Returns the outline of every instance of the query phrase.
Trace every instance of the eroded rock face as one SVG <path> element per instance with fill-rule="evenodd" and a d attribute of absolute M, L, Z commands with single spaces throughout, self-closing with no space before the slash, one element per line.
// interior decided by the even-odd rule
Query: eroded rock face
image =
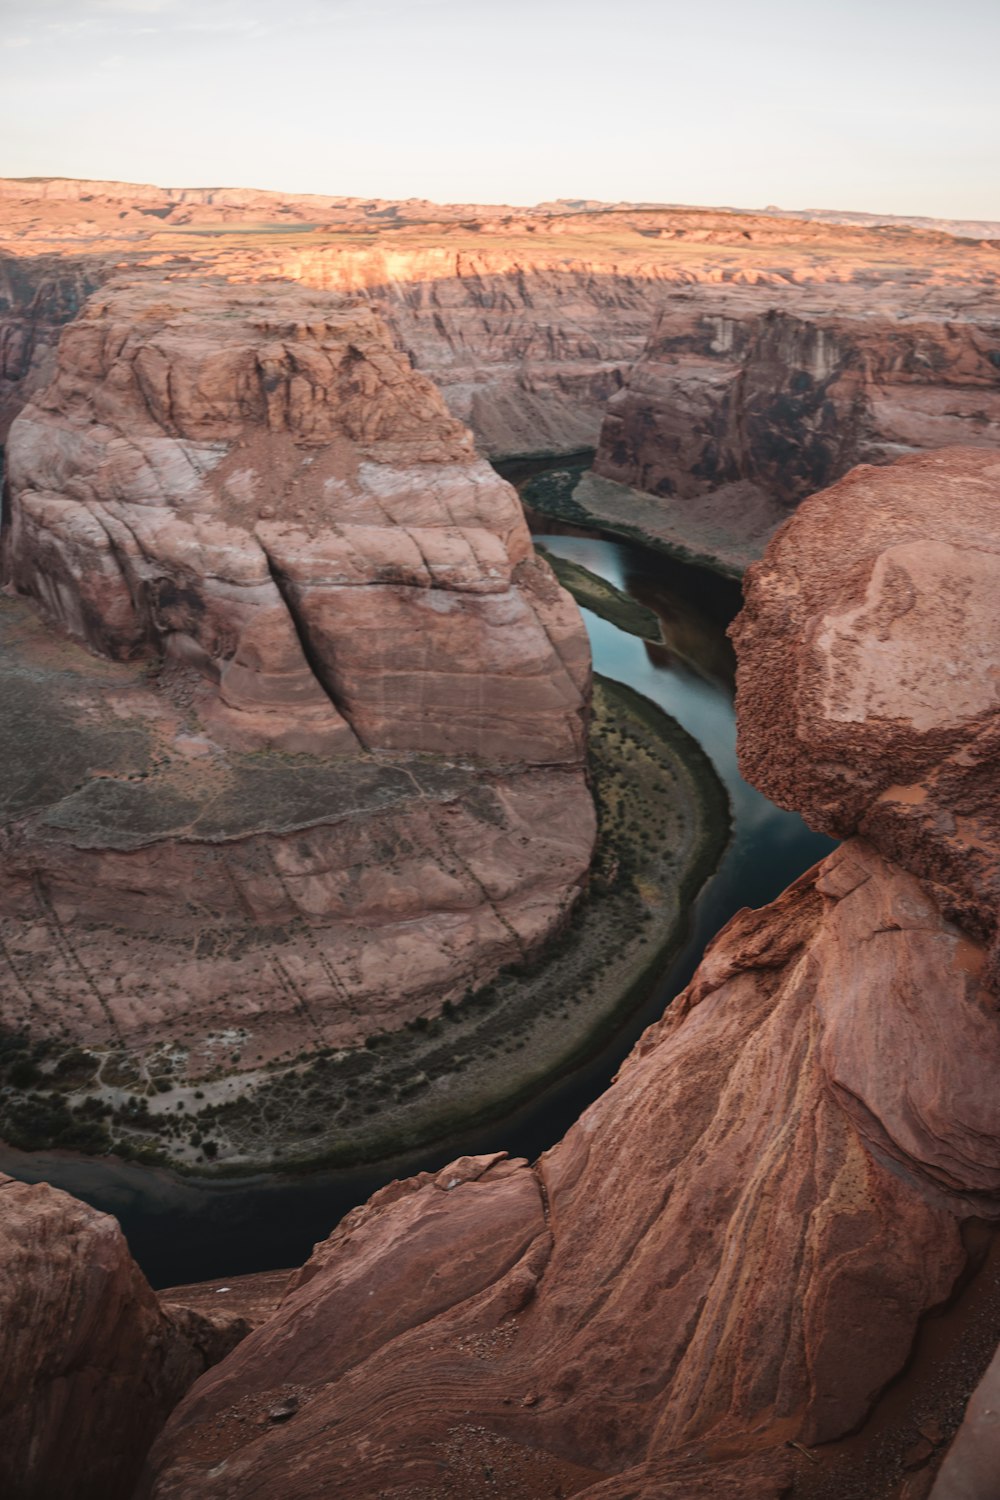
<path fill-rule="evenodd" d="M 869 219 L 855 226 L 770 214 L 565 200 L 526 208 L 294 196 L 233 189 L 186 189 L 63 180 L 1 183 L 5 243 L 31 275 L 45 261 L 85 261 L 101 281 L 124 267 L 150 266 L 182 279 L 214 274 L 239 283 L 281 279 L 366 300 L 444 394 L 451 411 L 474 429 L 481 449 L 492 454 L 566 453 L 597 444 L 606 402 L 622 389 L 662 309 L 677 309 L 680 295 L 690 313 L 758 324 L 776 300 L 798 320 L 919 321 L 939 345 L 956 325 L 996 326 L 1000 272 L 994 247 L 973 237 L 994 232 L 989 226 L 928 221 L 903 228 Z M 767 400 L 781 396 L 810 423 L 815 410 L 772 369 Z M 697 358 L 692 359 L 693 384 L 677 391 L 679 406 L 704 419 Z M 262 223 L 309 230 L 295 237 L 244 232 Z M 11 325 L 14 340 L 32 334 L 18 310 Z M 52 324 L 41 312 L 36 324 L 40 344 L 48 340 Z M 7 316 L 0 287 L 0 344 Z M 725 350 L 714 351 L 713 365 L 726 366 Z M 953 429 L 933 441 L 956 441 Z"/>
<path fill-rule="evenodd" d="M 136 1058 L 167 1047 L 188 1076 L 254 1066 L 323 1046 L 349 1046 L 428 1014 L 532 954 L 563 923 L 586 882 L 596 825 L 584 770 L 591 659 L 580 612 L 533 549 L 516 493 L 473 453 L 471 438 L 369 310 L 286 286 L 262 289 L 149 282 L 99 294 L 63 335 L 55 379 L 12 427 L 3 536 L 4 575 L 21 600 L 0 601 L 0 675 L 11 711 L 0 726 L 0 924 L 9 974 L 0 1025 Z M 64 638 L 31 624 L 26 599 Z"/>
<path fill-rule="evenodd" d="M 760 310 L 757 297 L 731 293 L 672 299 L 659 315 L 646 346 L 623 389 L 609 400 L 591 482 L 597 507 L 615 502 L 615 484 L 659 497 L 667 527 L 673 519 L 680 542 L 742 567 L 762 553 L 769 535 L 797 503 L 861 463 L 885 463 L 907 453 L 957 443 L 1000 448 L 1000 325 L 981 316 L 929 319 L 910 307 L 897 287 L 892 317 L 881 307 L 852 307 L 838 314 L 819 307 Z"/>
<path fill-rule="evenodd" d="M 954 448 L 908 458 L 886 468 L 859 468 L 838 484 L 808 500 L 772 543 L 764 560 L 747 575 L 745 609 L 737 621 L 739 754 L 744 774 L 779 804 L 800 811 L 811 825 L 841 838 L 858 831 L 925 882 L 942 911 L 983 940 L 995 935 L 1000 894 L 997 749 L 1000 744 L 1000 539 L 1000 454 Z"/>
<path fill-rule="evenodd" d="M 44 255 L 21 257 L 0 252 L 0 442 L 5 444 L 10 424 L 30 396 L 47 385 L 54 374 L 57 343 L 63 326 L 77 315 L 89 295 L 96 289 L 104 275 L 100 257 L 84 256 L 68 264 L 57 257 Z"/>
<path fill-rule="evenodd" d="M 786 1437 L 815 1445 L 853 1428 L 906 1358 L 919 1313 L 946 1298 L 964 1261 L 957 1221 L 971 1206 L 1000 1208 L 995 1078 L 1000 1039 L 979 980 L 983 951 L 940 916 L 919 884 L 858 840 L 844 846 L 764 912 L 741 914 L 713 945 L 690 989 L 643 1039 L 613 1086 L 537 1165 L 483 1159 L 396 1186 L 356 1212 L 316 1254 L 278 1314 L 191 1393 L 154 1452 L 152 1495 L 267 1495 L 279 1481 L 292 1497 L 348 1486 L 360 1495 L 446 1494 L 536 1496 L 561 1483 L 566 1493 L 664 1495 L 727 1480 L 710 1468 L 754 1429 L 767 1456 L 747 1465 L 746 1494 L 780 1495 L 787 1469 Z M 302 1409 L 286 1426 L 259 1431 L 222 1418 L 248 1391 L 263 1405 L 296 1385 Z"/>
<path fill-rule="evenodd" d="M 241 1072 L 303 1048 L 351 1046 L 440 1007 L 536 949 L 565 919 L 586 878 L 596 821 L 582 771 L 574 767 L 513 767 L 446 763 L 404 752 L 319 759 L 225 750 L 191 718 L 191 686 L 167 673 L 154 692 L 141 668 L 100 661 L 42 627 L 22 601 L 0 600 L 0 693 L 7 708 L 0 730 L 0 933 L 7 967 L 0 1014 L 5 1028 L 138 1057 L 166 1048 L 189 1077 L 242 1063 Z"/>
<path fill-rule="evenodd" d="M 10 1500 L 127 1500 L 148 1445 L 179 1396 L 208 1365 L 223 1357 L 250 1328 L 241 1318 L 218 1312 L 207 1314 L 180 1307 L 163 1309 L 131 1257 L 116 1221 L 45 1185 L 30 1187 L 0 1175 L 0 1415 L 4 1437 L 0 1452 L 0 1484 Z"/>
<path fill-rule="evenodd" d="M 516 496 L 472 451 L 470 438 L 366 309 L 337 310 L 317 296 L 187 286 L 181 294 L 146 285 L 97 298 L 63 336 L 56 380 L 13 426 L 9 451 L 9 505 L 4 552 L 6 578 L 68 632 L 117 660 L 152 654 L 197 669 L 212 686 L 200 706 L 235 743 L 323 753 L 389 747 L 525 761 L 581 762 L 590 657 L 577 610 L 534 557 Z"/>

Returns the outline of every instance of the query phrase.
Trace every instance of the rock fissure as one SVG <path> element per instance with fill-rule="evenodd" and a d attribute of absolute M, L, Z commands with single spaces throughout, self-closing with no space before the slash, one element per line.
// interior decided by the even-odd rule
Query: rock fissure
<path fill-rule="evenodd" d="M 314 647 L 307 628 L 297 604 L 294 587 L 281 572 L 267 548 L 261 543 L 261 550 L 266 561 L 268 572 L 276 589 L 284 604 L 304 659 L 314 679 L 350 731 L 356 745 L 362 750 L 369 750 L 351 717 L 348 706 L 332 685 L 332 673 L 335 669 Z"/>

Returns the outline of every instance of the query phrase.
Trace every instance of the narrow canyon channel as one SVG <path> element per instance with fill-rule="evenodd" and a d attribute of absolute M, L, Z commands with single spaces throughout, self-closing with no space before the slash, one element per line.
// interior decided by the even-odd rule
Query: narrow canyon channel
<path fill-rule="evenodd" d="M 639 546 L 586 536 L 540 534 L 535 539 L 553 556 L 584 567 L 658 615 L 663 644 L 654 645 L 583 609 L 597 672 L 626 684 L 660 705 L 700 742 L 724 782 L 733 808 L 732 836 L 716 873 L 704 886 L 691 912 L 688 936 L 641 1005 L 596 1057 L 544 1090 L 514 1114 L 428 1150 L 368 1167 L 285 1179 L 246 1177 L 230 1181 L 182 1178 L 157 1169 L 107 1160 L 0 1150 L 0 1169 L 25 1181 L 46 1180 L 119 1217 L 134 1255 L 155 1287 L 300 1264 L 345 1212 L 392 1178 L 440 1166 L 459 1154 L 500 1150 L 533 1158 L 558 1140 L 590 1101 L 603 1091 L 640 1033 L 687 983 L 707 943 L 739 907 L 766 904 L 832 847 L 830 840 L 810 832 L 797 816 L 782 812 L 742 780 L 736 766 L 731 651 L 724 631 L 740 605 L 738 584 Z"/>

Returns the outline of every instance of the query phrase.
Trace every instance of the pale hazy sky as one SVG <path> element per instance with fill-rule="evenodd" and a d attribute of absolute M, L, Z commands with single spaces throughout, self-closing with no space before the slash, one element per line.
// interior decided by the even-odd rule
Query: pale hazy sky
<path fill-rule="evenodd" d="M 240 185 L 337 194 L 523 203 L 562 197 L 831 208 L 1000 219 L 1000 0 L 590 0 L 0 0 L 0 175 L 62 175 L 118 178 L 170 185 Z"/>

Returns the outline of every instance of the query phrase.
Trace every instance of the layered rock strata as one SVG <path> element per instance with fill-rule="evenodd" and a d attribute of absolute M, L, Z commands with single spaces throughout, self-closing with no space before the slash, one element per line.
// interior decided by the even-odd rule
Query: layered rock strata
<path fill-rule="evenodd" d="M 105 273 L 102 257 L 83 257 L 68 264 L 54 255 L 21 257 L 0 253 L 0 444 L 5 443 L 12 420 L 33 394 L 49 383 L 54 372 L 57 343 L 63 327 L 77 315 L 89 295 L 96 290 Z"/>
<path fill-rule="evenodd" d="M 184 1073 L 253 1065 L 304 1047 L 346 1045 L 434 1010 L 534 951 L 563 921 L 586 880 L 595 824 L 583 767 L 591 667 L 577 607 L 535 555 L 515 492 L 474 454 L 470 438 L 369 312 L 286 287 L 264 291 L 148 282 L 99 294 L 63 335 L 54 382 L 18 417 L 10 437 L 2 554 L 9 590 L 32 602 L 66 642 L 38 630 L 14 602 L 3 606 L 5 696 L 21 710 L 5 720 L 3 859 L 0 906 L 8 984 L 2 1021 L 33 1036 L 65 1036 L 110 1053 L 173 1049 Z"/>
<path fill-rule="evenodd" d="M 142 1496 L 183 1496 L 317 1495 L 332 1488 L 375 1497 L 585 1494 L 596 1497 L 785 1496 L 824 1463 L 825 1444 L 858 1427 L 908 1356 L 921 1314 L 947 1301 L 965 1264 L 961 1221 L 1000 1215 L 1000 1037 L 979 928 L 941 910 L 940 889 L 902 843 L 861 836 L 846 814 L 836 828 L 848 841 L 765 910 L 740 913 L 713 943 L 688 989 L 642 1039 L 611 1088 L 539 1163 L 476 1157 L 390 1187 L 352 1215 L 313 1256 L 277 1313 L 182 1402 L 153 1452 Z M 908 764 L 894 737 L 929 715 L 937 724 L 957 713 L 972 763 L 979 729 L 995 718 L 995 673 L 973 671 L 955 704 L 953 678 L 932 666 L 950 650 L 962 661 L 966 637 L 988 625 L 975 589 L 948 585 L 953 552 L 971 567 L 998 542 L 996 487 L 987 455 L 946 452 L 884 470 L 866 470 L 800 509 L 750 581 L 748 612 L 737 633 L 745 756 L 761 780 L 770 761 L 752 726 L 767 722 L 776 765 L 796 742 L 796 722 L 775 692 L 775 663 L 809 704 L 802 664 L 817 680 L 842 670 L 864 692 L 858 661 L 877 665 L 896 616 L 876 608 L 856 609 L 886 538 L 895 546 L 902 493 L 925 482 L 953 529 L 947 547 L 918 499 L 906 546 L 942 553 L 945 609 L 927 603 L 929 571 L 910 592 L 906 623 L 909 672 L 894 671 L 892 719 L 874 723 L 863 753 L 902 778 Z M 290 1390 L 298 1406 L 287 1426 L 262 1431 L 239 1419 Z M 822 550 L 822 596 L 812 597 L 796 542 L 811 565 Z M 855 633 L 847 656 L 832 622 L 850 615 Z M 765 613 L 782 601 L 782 632 Z M 984 826 L 984 859 L 998 856 Z"/>
<path fill-rule="evenodd" d="M 871 318 L 890 336 L 895 322 L 927 324 L 938 343 L 955 322 L 986 330 L 997 325 L 1000 268 L 994 242 L 957 239 L 946 224 L 917 230 L 889 225 L 860 227 L 722 210 L 571 202 L 539 205 L 532 209 L 279 196 L 236 190 L 165 190 L 127 183 L 3 183 L 3 242 L 29 276 L 55 260 L 84 262 L 103 280 L 115 268 L 149 266 L 178 278 L 219 274 L 232 281 L 255 282 L 278 278 L 366 300 L 444 393 L 452 412 L 472 426 L 481 447 L 492 454 L 569 452 L 596 444 L 607 399 L 620 390 L 661 312 L 684 294 L 696 312 L 756 323 L 775 304 L 803 321 Z M 960 440 L 957 429 L 933 437 L 935 442 Z"/>
<path fill-rule="evenodd" d="M 650 534 L 738 566 L 759 555 L 770 533 L 802 498 L 829 484 L 859 463 L 884 463 L 909 452 L 953 444 L 1000 447 L 1000 308 L 989 319 L 900 317 L 865 308 L 861 316 L 788 306 L 761 311 L 747 299 L 728 295 L 675 298 L 661 313 L 624 389 L 609 400 L 592 477 L 578 491 L 579 502 L 597 514 L 634 507 Z"/>
<path fill-rule="evenodd" d="M 581 759 L 589 657 L 577 610 L 534 557 L 516 495 L 472 451 L 469 435 L 448 414 L 431 384 L 413 372 L 370 313 L 292 291 L 272 294 L 191 286 L 169 297 L 150 284 L 96 299 L 63 336 L 56 380 L 18 419 L 10 436 L 3 564 L 9 584 L 37 601 L 54 622 L 101 653 L 123 661 L 150 655 L 195 668 L 212 687 L 201 707 L 235 741 L 306 752 L 398 748 L 571 764 Z"/>
<path fill-rule="evenodd" d="M 564 452 L 599 444 L 597 473 L 645 491 L 688 498 L 741 480 L 787 506 L 878 451 L 891 458 L 908 447 L 998 439 L 997 355 L 1000 349 L 996 254 L 982 256 L 983 297 L 961 287 L 976 257 L 946 286 L 936 263 L 942 243 L 847 242 L 813 227 L 706 214 L 703 230 L 684 229 L 677 216 L 638 215 L 569 217 L 520 238 L 491 225 L 499 243 L 437 248 L 303 249 L 285 256 L 282 273 L 304 283 L 366 295 L 489 453 Z M 545 246 L 546 228 L 565 242 L 558 256 Z"/>
<path fill-rule="evenodd" d="M 127 1500 L 146 1449 L 171 1408 L 199 1374 L 230 1351 L 251 1326 L 233 1313 L 161 1305 L 130 1256 L 116 1221 L 45 1185 L 30 1187 L 0 1175 L 0 1414 L 4 1436 L 0 1452 L 0 1483 L 10 1500 Z"/>

